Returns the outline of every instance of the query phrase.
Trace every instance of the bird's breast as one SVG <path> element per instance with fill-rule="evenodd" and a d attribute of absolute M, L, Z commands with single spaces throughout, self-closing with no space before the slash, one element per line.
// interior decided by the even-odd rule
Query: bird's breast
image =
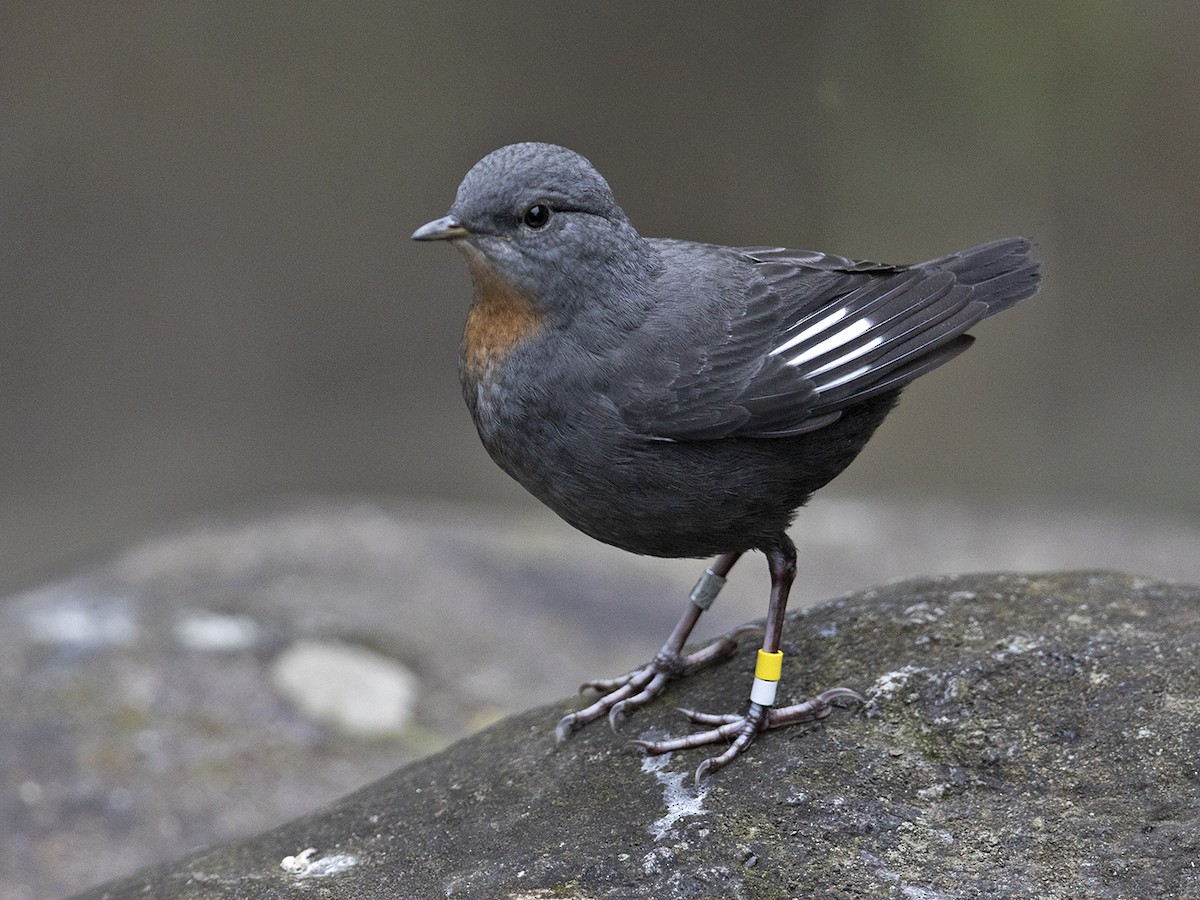
<path fill-rule="evenodd" d="M 535 336 L 543 327 L 545 318 L 528 295 L 497 274 L 482 256 L 476 252 L 467 256 L 474 286 L 474 298 L 467 317 L 461 350 L 464 372 L 476 381 L 484 381 L 490 369 L 503 363 L 516 347 Z"/>

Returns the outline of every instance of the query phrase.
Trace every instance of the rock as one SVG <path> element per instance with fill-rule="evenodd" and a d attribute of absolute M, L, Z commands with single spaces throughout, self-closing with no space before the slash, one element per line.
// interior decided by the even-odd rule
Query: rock
<path fill-rule="evenodd" d="M 407 668 L 381 654 L 339 642 L 310 640 L 298 641 L 278 656 L 271 667 L 271 680 L 276 689 L 298 709 L 313 719 L 352 735 L 374 737 L 402 732 L 411 720 L 417 692 L 417 679 Z"/>
<path fill-rule="evenodd" d="M 836 712 L 821 723 L 760 736 L 749 755 L 696 788 L 689 779 L 704 750 L 646 760 L 603 726 L 588 727 L 558 749 L 551 738 L 554 722 L 575 700 L 516 715 L 280 828 L 179 859 L 81 894 L 83 900 L 192 897 L 261 900 L 309 894 L 326 898 L 466 897 L 471 898 L 962 898 L 1184 897 L 1200 894 L 1200 763 L 1200 676 L 1194 654 L 1200 639 L 1200 589 L 1104 572 L 1042 576 L 980 575 L 906 581 L 856 594 L 790 616 L 785 638 L 784 696 L 797 697 L 841 683 L 868 695 L 866 710 Z M 684 727 L 669 707 L 679 704 L 717 711 L 741 709 L 751 676 L 754 649 L 750 641 L 734 659 L 675 686 L 667 697 L 627 722 L 627 736 L 657 735 Z"/>
<path fill-rule="evenodd" d="M 157 536 L 63 578 L 0 600 L 0 898 L 18 900 L 58 897 L 203 845 L 228 841 L 289 820 L 513 712 L 560 697 L 589 676 L 618 673 L 651 655 L 670 628 L 698 568 L 696 562 L 650 563 L 577 536 L 550 515 L 520 517 L 435 505 L 307 502 L 236 518 L 218 517 Z M 350 704 L 335 700 L 331 722 L 313 701 L 338 682 L 302 663 L 312 645 L 335 650 L 343 674 L 349 661 L 369 659 L 374 678 L 352 675 L 351 691 L 371 682 L 386 696 L 359 718 Z M 751 577 L 731 587 L 707 634 L 762 613 L 761 584 Z"/>
<path fill-rule="evenodd" d="M 0 898 L 26 900 L 65 896 L 103 880 L 286 822 L 509 714 L 561 698 L 583 679 L 620 673 L 652 655 L 675 620 L 700 563 L 632 557 L 576 533 L 547 511 L 520 514 L 411 502 L 340 502 L 307 500 L 237 516 L 221 515 L 170 530 L 0 603 Z M 1018 569 L 1117 566 L 1185 581 L 1200 581 L 1200 529 L 1187 523 L 1125 519 L 1052 510 L 979 510 L 951 504 L 851 500 L 825 494 L 801 513 L 793 533 L 802 559 L 792 607 L 896 576 L 991 567 Z M 292 704 L 272 683 L 271 671 L 288 650 L 311 640 L 363 651 L 418 679 L 412 716 L 399 732 L 352 734 Z M 740 564 L 695 636 L 698 642 L 764 614 L 767 578 L 760 556 Z"/>

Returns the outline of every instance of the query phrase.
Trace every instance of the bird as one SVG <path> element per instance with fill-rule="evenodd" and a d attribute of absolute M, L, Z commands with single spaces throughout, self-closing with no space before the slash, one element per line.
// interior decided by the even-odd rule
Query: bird
<path fill-rule="evenodd" d="M 458 358 L 461 390 L 483 445 L 498 466 L 569 524 L 599 541 L 636 554 L 672 558 L 715 558 L 691 591 L 680 620 L 650 663 L 621 677 L 587 682 L 599 699 L 561 719 L 554 732 L 560 743 L 579 728 L 606 716 L 612 726 L 661 695 L 669 683 L 732 655 L 746 630 L 739 628 L 700 649 L 685 653 L 685 643 L 740 557 L 753 550 L 765 554 L 771 582 L 766 621 L 746 711 L 720 714 L 681 710 L 703 730 L 675 738 L 632 742 L 650 755 L 726 742 L 725 749 L 699 763 L 697 782 L 732 762 L 764 731 L 825 717 L 840 700 L 863 701 L 856 691 L 836 686 L 795 705 L 776 707 L 785 610 L 796 572 L 796 548 L 786 533 L 800 507 L 855 459 L 911 381 L 951 360 L 973 343 L 967 329 L 1035 294 L 1041 277 L 1027 237 L 1006 237 L 913 265 L 894 265 L 783 247 L 736 247 L 640 235 L 604 179 L 586 157 L 553 143 L 525 142 L 502 147 L 481 158 L 464 176 L 448 213 L 416 229 L 413 240 L 449 242 L 463 254 L 474 286 Z"/>

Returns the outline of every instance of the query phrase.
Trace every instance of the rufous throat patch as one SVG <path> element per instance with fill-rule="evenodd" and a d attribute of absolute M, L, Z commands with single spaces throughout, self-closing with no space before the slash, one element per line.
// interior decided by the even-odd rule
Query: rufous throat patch
<path fill-rule="evenodd" d="M 461 352 L 468 372 L 475 377 L 481 376 L 489 366 L 502 362 L 517 345 L 535 335 L 542 326 L 544 318 L 530 298 L 499 277 L 485 260 L 469 253 L 468 262 L 475 290 L 473 303 L 468 313 Z"/>

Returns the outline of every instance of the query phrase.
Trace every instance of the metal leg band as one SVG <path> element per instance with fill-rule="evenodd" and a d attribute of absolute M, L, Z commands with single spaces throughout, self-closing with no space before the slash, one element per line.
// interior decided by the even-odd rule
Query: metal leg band
<path fill-rule="evenodd" d="M 727 578 L 716 575 L 709 567 L 701 576 L 689 595 L 690 602 L 701 610 L 706 610 L 710 607 L 725 584 Z"/>

